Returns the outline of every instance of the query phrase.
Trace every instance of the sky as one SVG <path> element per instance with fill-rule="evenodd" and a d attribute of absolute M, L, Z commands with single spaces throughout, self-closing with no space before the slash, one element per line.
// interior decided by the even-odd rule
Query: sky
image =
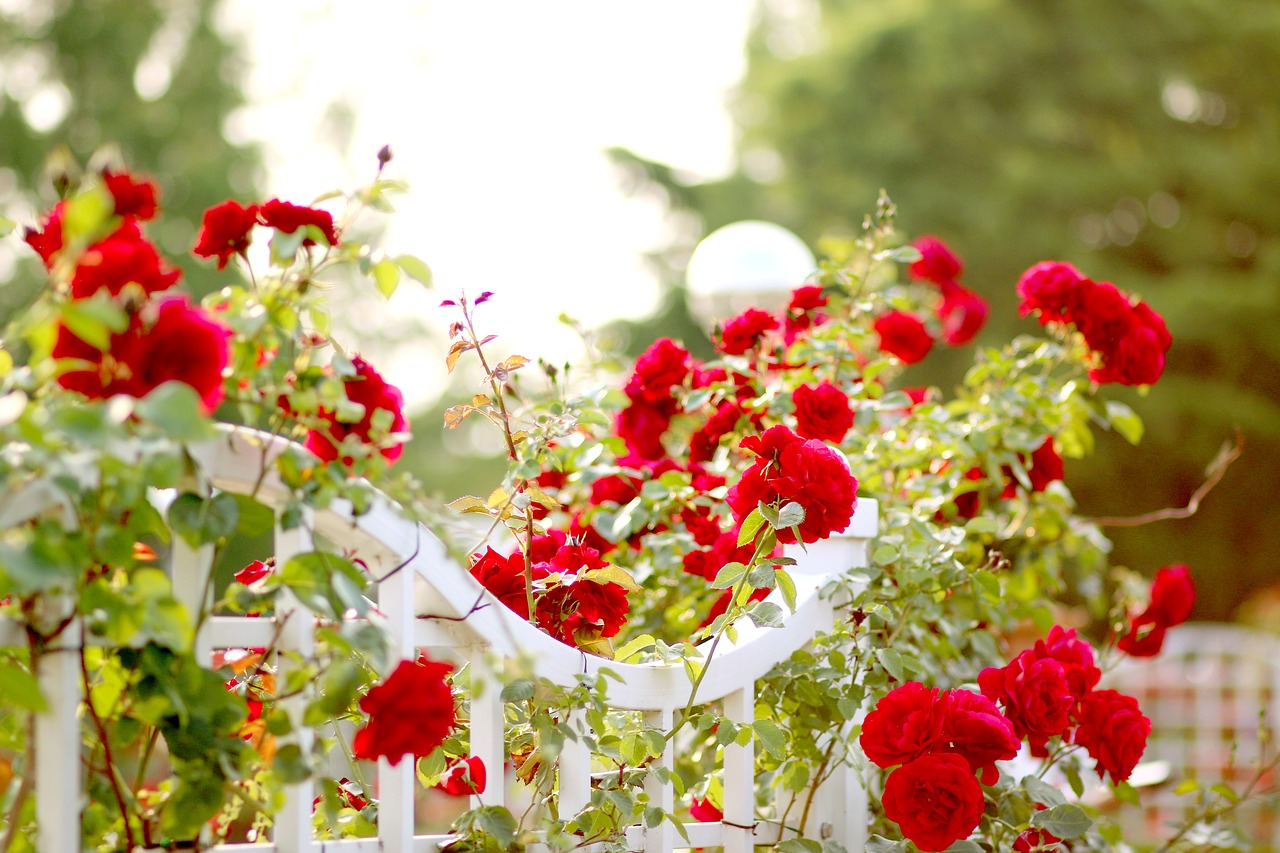
<path fill-rule="evenodd" d="M 566 0 L 532 3 L 515 0 L 382 0 L 370 3 L 228 0 L 222 22 L 247 40 L 253 64 L 248 83 L 249 106 L 227 124 L 232 138 L 260 140 L 267 148 L 266 192 L 303 202 L 334 186 L 368 182 L 382 144 L 390 144 L 395 155 L 387 174 L 409 182 L 382 244 L 389 253 L 415 253 L 433 267 L 436 286 L 430 294 L 404 284 L 391 302 L 389 320 L 412 314 L 442 333 L 452 318 L 438 307 L 441 299 L 490 290 L 496 294 L 482 319 L 510 351 L 559 360 L 579 357 L 575 337 L 555 319 L 563 311 L 591 325 L 616 316 L 641 316 L 652 308 L 658 290 L 641 254 L 664 243 L 664 211 L 652 200 L 626 198 L 603 150 L 617 145 L 710 179 L 730 170 L 733 133 L 726 107 L 733 86 L 742 74 L 752 0 Z M 401 351 L 388 372 L 412 400 L 429 398 L 443 380 L 443 371 L 421 367 L 422 358 L 438 358 L 412 348 Z M 376 339 L 357 343 L 376 352 Z M 335 100 L 351 110 L 332 110 Z"/>

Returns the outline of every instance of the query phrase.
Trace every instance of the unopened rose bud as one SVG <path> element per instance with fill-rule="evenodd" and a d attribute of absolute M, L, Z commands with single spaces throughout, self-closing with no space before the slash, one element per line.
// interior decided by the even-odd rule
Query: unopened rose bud
<path fill-rule="evenodd" d="M 378 150 L 377 157 L 380 170 L 386 166 L 392 159 L 393 155 L 389 145 L 384 145 Z"/>

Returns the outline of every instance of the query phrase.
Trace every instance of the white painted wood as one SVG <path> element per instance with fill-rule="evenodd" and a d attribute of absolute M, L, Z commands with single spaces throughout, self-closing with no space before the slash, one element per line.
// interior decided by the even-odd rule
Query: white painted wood
<path fill-rule="evenodd" d="M 580 739 L 565 741 L 558 759 L 558 800 L 559 816 L 564 820 L 584 809 L 590 800 L 591 766 L 591 754 L 585 743 Z M 586 731 L 585 713 L 579 710 L 570 713 L 568 724 L 580 735 Z"/>
<path fill-rule="evenodd" d="M 273 839 L 279 853 L 307 853 L 313 849 L 312 834 L 312 803 L 315 796 L 315 786 L 311 778 L 286 787 L 284 804 L 275 818 Z M 283 651 L 293 651 L 303 656 L 309 656 L 314 650 L 314 622 L 311 612 L 286 590 L 277 600 L 276 619 L 280 624 L 278 646 Z M 285 699 L 281 702 L 293 723 L 293 731 L 286 737 L 281 737 L 281 744 L 296 743 L 305 757 L 310 755 L 315 733 L 303 725 L 303 714 L 308 697 L 304 693 Z M 282 566 L 294 556 L 313 549 L 306 512 L 301 526 L 290 530 L 277 528 L 275 534 L 276 561 Z M 283 691 L 291 665 L 287 654 L 279 654 L 277 683 Z"/>
<path fill-rule="evenodd" d="M 394 767 L 385 757 L 378 760 L 378 834 L 386 853 L 410 853 L 415 821 L 416 757 L 406 754 Z M 413 572 L 407 568 L 396 570 L 395 565 L 388 567 L 377 587 L 378 605 L 393 638 L 393 650 L 398 661 L 392 661 L 392 669 L 399 662 L 418 658 L 413 611 Z"/>
<path fill-rule="evenodd" d="M 499 806 L 506 805 L 504 704 L 501 699 L 501 662 L 491 663 L 489 649 L 485 646 L 475 646 L 467 651 L 471 669 L 470 714 L 470 756 L 479 758 L 484 765 L 487 777 L 487 788 L 483 794 L 471 798 L 471 806 L 488 805 Z"/>
<path fill-rule="evenodd" d="M 37 850 L 52 853 L 74 853 L 80 849 L 79 793 L 82 787 L 80 780 L 80 731 L 77 713 L 82 694 L 82 678 L 79 666 L 79 643 L 82 632 L 78 621 L 67 626 L 41 657 L 35 674 L 47 703 L 46 710 L 36 715 L 34 744 L 35 754 L 34 780 L 36 801 Z"/>
<path fill-rule="evenodd" d="M 750 853 L 754 844 L 755 802 L 754 739 L 743 746 L 733 742 L 725 746 L 723 752 L 723 845 L 725 853 Z M 755 720 L 755 706 L 754 679 L 724 698 L 723 715 L 736 723 L 750 725 Z M 713 661 L 711 667 L 718 663 Z"/>
<path fill-rule="evenodd" d="M 645 781 L 645 790 L 648 795 L 650 806 L 656 806 L 669 813 L 674 810 L 674 793 L 672 784 L 661 781 L 656 771 L 661 768 L 672 769 L 674 764 L 674 747 L 672 739 L 667 739 L 662 756 L 652 762 L 650 772 Z M 669 853 L 675 848 L 678 836 L 670 821 L 664 820 L 655 827 L 646 827 L 644 834 L 644 853 Z M 664 732 L 672 730 L 674 715 L 671 708 L 644 712 L 644 720 L 647 725 Z"/>

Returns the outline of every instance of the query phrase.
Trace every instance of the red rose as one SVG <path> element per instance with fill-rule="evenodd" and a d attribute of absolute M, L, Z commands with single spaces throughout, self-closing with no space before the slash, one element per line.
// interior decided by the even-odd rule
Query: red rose
<path fill-rule="evenodd" d="M 127 284 L 135 284 L 148 294 L 166 290 L 178 281 L 182 271 L 170 267 L 161 260 L 153 244 L 144 238 L 135 220 L 127 219 L 115 232 L 91 246 L 81 255 L 71 281 L 71 296 L 75 299 L 86 298 L 102 290 L 118 296 Z"/>
<path fill-rule="evenodd" d="M 1075 698 L 1070 689 L 1062 663 L 1050 658 L 1038 658 L 1032 649 L 1020 654 L 1004 668 L 989 667 L 979 672 L 978 683 L 983 695 L 1002 706 L 1018 737 L 1027 739 L 1034 755 L 1043 755 L 1047 738 L 1063 734 L 1069 724 Z"/>
<path fill-rule="evenodd" d="M 1159 569 L 1155 576 L 1151 590 L 1148 611 L 1159 618 L 1166 627 L 1172 627 L 1186 621 L 1189 617 L 1195 602 L 1196 593 L 1188 566 L 1184 564 L 1176 564 Z"/>
<path fill-rule="evenodd" d="M 961 275 L 963 268 L 961 261 L 941 239 L 931 235 L 923 235 L 912 244 L 921 254 L 921 258 L 911 263 L 908 268 L 909 275 L 913 278 L 941 285 L 946 282 L 952 282 Z"/>
<path fill-rule="evenodd" d="M 260 206 L 258 210 L 261 223 L 285 233 L 292 233 L 307 226 L 316 226 L 330 246 L 337 245 L 338 239 L 331 214 L 326 211 L 292 204 L 275 198 Z M 314 240 L 308 238 L 303 241 L 304 246 L 314 245 Z"/>
<path fill-rule="evenodd" d="M 79 339 L 63 326 L 59 326 L 52 353 L 55 359 L 74 360 L 56 378 L 59 384 L 93 399 L 103 399 L 119 394 L 142 397 L 166 381 L 179 381 L 191 386 L 199 395 L 206 413 L 211 412 L 224 397 L 222 374 L 228 365 L 230 330 L 187 302 L 184 296 L 173 296 L 148 305 L 132 316 L 126 332 L 111 335 L 106 353 Z"/>
<path fill-rule="evenodd" d="M 1013 848 L 1016 853 L 1033 853 L 1033 851 L 1041 851 L 1060 850 L 1061 839 L 1042 829 L 1031 828 L 1020 833 L 1015 840 Z"/>
<path fill-rule="evenodd" d="M 1122 339 L 1113 351 L 1104 353 L 1102 366 L 1090 372 L 1090 378 L 1100 384 L 1116 383 L 1129 386 L 1152 385 L 1161 377 L 1165 364 L 1165 353 L 1159 342 L 1156 332 L 1149 328 L 1134 328 Z"/>
<path fill-rule="evenodd" d="M 672 387 L 682 385 L 691 372 L 691 361 L 688 351 L 668 338 L 663 338 L 654 342 L 637 359 L 632 374 L 625 387 L 626 394 L 634 401 L 655 404 L 669 400 L 672 395 Z"/>
<path fill-rule="evenodd" d="M 403 398 L 398 388 L 386 382 L 376 370 L 358 355 L 351 359 L 356 371 L 354 376 L 344 377 L 343 387 L 348 399 L 363 406 L 364 412 L 360 420 L 353 423 L 339 422 L 336 414 L 326 409 L 320 411 L 319 416 L 328 423 L 323 429 L 311 429 L 305 441 L 305 447 L 326 463 L 338 459 L 338 448 L 348 436 L 356 436 L 365 444 L 373 441 L 373 418 L 376 411 L 383 410 L 392 413 L 392 422 L 385 436 L 378 437 L 385 441 L 394 435 L 404 433 L 409 427 L 403 412 Z M 393 463 L 402 453 L 402 444 L 398 442 L 380 447 L 381 456 Z M 343 464 L 351 465 L 351 457 L 343 457 Z"/>
<path fill-rule="evenodd" d="M 615 419 L 614 432 L 625 442 L 629 453 L 647 460 L 662 458 L 667 455 L 662 443 L 662 436 L 670 426 L 675 401 L 668 398 L 665 405 L 661 403 L 657 405 L 642 401 L 634 401 L 619 412 Z"/>
<path fill-rule="evenodd" d="M 701 799 L 693 796 L 689 810 L 690 817 L 696 822 L 720 822 L 723 818 L 723 811 L 713 803 L 709 797 Z"/>
<path fill-rule="evenodd" d="M 783 326 L 784 343 L 789 346 L 803 332 L 826 321 L 826 317 L 817 310 L 826 306 L 830 300 L 823 294 L 821 285 L 804 285 L 793 290 L 789 303 L 784 313 Z"/>
<path fill-rule="evenodd" d="M 961 756 L 952 754 L 929 754 L 893 770 L 885 782 L 882 801 L 886 817 L 896 822 L 904 835 L 925 853 L 933 853 L 944 850 L 956 841 L 966 838 L 977 828 L 984 811 L 984 798 L 981 786 Z"/>
<path fill-rule="evenodd" d="M 806 384 L 800 385 L 792 394 L 797 422 L 797 432 L 801 437 L 840 443 L 853 425 L 854 415 L 847 395 L 828 381 L 823 381 L 815 390 Z"/>
<path fill-rule="evenodd" d="M 258 208 L 255 204 L 245 207 L 233 200 L 226 200 L 221 204 L 207 209 L 203 215 L 202 224 L 193 253 L 204 258 L 217 257 L 217 269 L 224 269 L 233 255 L 244 255 L 250 243 L 251 230 L 257 224 Z"/>
<path fill-rule="evenodd" d="M 957 688 L 945 694 L 945 714 L 942 731 L 943 751 L 955 753 L 963 757 L 972 771 L 981 771 L 982 782 L 994 785 L 999 776 L 995 761 L 1013 759 L 1019 752 L 1021 742 L 1012 725 L 999 711 L 993 702 L 980 694 Z"/>
<path fill-rule="evenodd" d="M 880 337 L 879 346 L 881 350 L 897 357 L 906 364 L 916 363 L 923 359 L 932 348 L 934 341 L 921 320 L 912 314 L 897 310 L 892 310 L 876 318 L 874 328 Z"/>
<path fill-rule="evenodd" d="M 1117 646 L 1122 652 L 1137 657 L 1151 657 L 1160 653 L 1167 629 L 1183 622 L 1189 617 L 1195 601 L 1195 589 L 1188 568 L 1184 563 L 1162 568 L 1157 572 L 1152 586 L 1149 605 L 1142 613 L 1132 618 L 1128 633 L 1117 641 Z"/>
<path fill-rule="evenodd" d="M 680 508 L 680 519 L 696 544 L 703 547 L 713 546 L 722 534 L 719 516 L 714 514 L 711 507 L 703 505 L 692 504 Z"/>
<path fill-rule="evenodd" d="M 62 218 L 65 212 L 66 202 L 60 200 L 44 219 L 39 229 L 28 227 L 24 229 L 24 240 L 41 258 L 47 268 L 52 269 L 55 255 L 61 250 L 63 243 Z"/>
<path fill-rule="evenodd" d="M 1079 329 L 1091 349 L 1104 355 L 1117 351 L 1122 340 L 1137 327 L 1137 320 L 1127 297 L 1113 283 L 1103 281 L 1083 289 L 1083 304 L 1072 311 L 1068 319 Z"/>
<path fill-rule="evenodd" d="M 356 732 L 352 745 L 355 758 L 370 760 L 385 757 L 393 767 L 406 755 L 421 757 L 429 754 L 441 745 L 456 724 L 453 696 L 445 679 L 453 668 L 450 664 L 430 660 L 424 656 L 415 661 L 402 660 L 388 679 L 373 688 L 359 702 L 360 707 L 369 717 L 367 724 Z"/>
<path fill-rule="evenodd" d="M 856 506 L 857 481 L 852 474 L 844 457 L 822 442 L 812 439 L 804 440 L 782 424 L 771 428 L 762 435 L 744 438 L 739 447 L 758 454 L 754 464 L 729 491 L 726 497 L 738 525 L 759 503 L 780 504 L 795 501 L 805 510 L 805 517 L 798 527 L 801 540 L 807 543 L 815 542 L 847 528 Z M 792 544 L 797 540 L 792 529 L 777 530 L 778 542 Z"/>
<path fill-rule="evenodd" d="M 989 305 L 981 296 L 954 283 L 943 283 L 943 299 L 937 310 L 937 315 L 942 323 L 942 338 L 947 345 L 954 347 L 961 346 L 970 342 L 984 326 L 989 314 Z"/>
<path fill-rule="evenodd" d="M 626 591 L 620 584 L 589 577 L 586 573 L 607 567 L 598 550 L 581 544 L 562 546 L 547 567 L 548 574 L 560 573 L 561 581 L 537 597 L 535 619 L 547 633 L 570 645 L 578 645 L 580 639 L 608 638 L 615 636 L 626 621 L 629 607 Z"/>
<path fill-rule="evenodd" d="M 238 582 L 246 586 L 254 583 L 266 577 L 271 574 L 273 570 L 273 566 L 260 560 L 255 560 L 234 574 L 234 579 Z"/>
<path fill-rule="evenodd" d="M 1031 651 L 1037 659 L 1052 659 L 1061 664 L 1068 688 L 1077 702 L 1093 689 L 1101 678 L 1101 671 L 1096 665 L 1092 645 L 1078 638 L 1076 630 L 1054 625 L 1044 639 L 1037 641 Z"/>
<path fill-rule="evenodd" d="M 928 688 L 918 682 L 909 682 L 896 688 L 881 698 L 864 720 L 859 742 L 867 759 L 884 769 L 910 762 L 934 751 L 945 744 L 944 728 L 948 717 L 949 697 L 935 688 Z"/>
<path fill-rule="evenodd" d="M 199 308 L 189 305 L 184 296 L 173 296 L 147 306 L 134 317 L 144 319 L 135 344 L 124 358 L 132 372 L 133 395 L 142 396 L 167 381 L 180 381 L 192 387 L 199 395 L 206 413 L 212 412 L 225 396 L 223 374 L 228 364 L 231 330 L 212 318 Z"/>
<path fill-rule="evenodd" d="M 725 323 L 716 346 L 718 351 L 731 355 L 740 355 L 758 346 L 765 333 L 779 327 L 778 320 L 769 313 L 754 307 L 749 307 Z"/>
<path fill-rule="evenodd" d="M 1068 311 L 1075 302 L 1077 292 L 1087 280 L 1075 267 L 1068 263 L 1053 261 L 1044 261 L 1036 264 L 1023 273 L 1016 287 L 1018 295 L 1022 298 L 1019 308 L 1019 314 L 1024 317 L 1034 312 L 1042 325 L 1066 320 Z"/>
<path fill-rule="evenodd" d="M 157 190 L 155 184 L 146 180 L 136 180 L 128 173 L 114 173 L 110 171 L 103 171 L 103 183 L 114 200 L 114 211 L 116 216 L 131 216 L 143 221 L 153 218 L 157 210 Z"/>
<path fill-rule="evenodd" d="M 702 427 L 691 436 L 689 461 L 693 463 L 707 462 L 713 457 L 721 438 L 735 429 L 744 413 L 735 399 L 722 403 Z"/>
<path fill-rule="evenodd" d="M 473 557 L 474 561 L 470 569 L 471 575 L 497 599 L 524 619 L 529 618 L 524 571 L 525 561 L 524 555 L 518 550 L 509 555 L 502 555 L 489 546 L 484 553 Z M 533 561 L 532 576 L 535 582 L 547 574 L 545 562 Z"/>
<path fill-rule="evenodd" d="M 1138 325 L 1152 331 L 1162 351 L 1166 353 L 1172 343 L 1172 337 L 1165 323 L 1164 319 L 1145 302 L 1139 301 L 1133 308 L 1135 318 Z"/>
<path fill-rule="evenodd" d="M 1109 689 L 1090 692 L 1081 702 L 1078 711 L 1079 724 L 1071 740 L 1085 748 L 1097 763 L 1096 769 L 1100 779 L 1109 772 L 1113 783 L 1126 781 L 1143 754 L 1151 728 L 1151 721 L 1142 714 L 1137 702 L 1133 697 Z"/>
<path fill-rule="evenodd" d="M 458 761 L 451 766 L 437 787 L 451 796 L 465 796 L 482 794 L 486 787 L 486 771 L 482 760 L 478 757 L 473 756 L 463 760 Z"/>

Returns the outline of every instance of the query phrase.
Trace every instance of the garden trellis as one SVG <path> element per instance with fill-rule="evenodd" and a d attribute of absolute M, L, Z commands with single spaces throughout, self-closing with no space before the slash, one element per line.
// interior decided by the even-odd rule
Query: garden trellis
<path fill-rule="evenodd" d="M 611 708 L 641 712 L 651 727 L 671 731 L 676 714 L 690 702 L 691 679 L 681 664 L 626 664 L 591 656 L 558 642 L 492 599 L 424 526 L 402 517 L 390 501 L 379 500 L 359 516 L 342 502 L 306 514 L 302 526 L 276 530 L 274 548 L 278 563 L 310 549 L 317 535 L 364 562 L 377 583 L 377 609 L 388 623 L 401 659 L 414 659 L 420 649 L 451 649 L 470 664 L 470 751 L 490 768 L 502 768 L 506 755 L 502 686 L 504 662 L 532 659 L 535 675 L 567 688 L 605 666 L 623 678 L 608 687 Z M 866 563 L 866 544 L 877 528 L 877 502 L 864 498 L 845 534 L 794 551 L 798 604 L 780 628 L 740 627 L 736 641 L 721 643 L 693 700 L 700 705 L 719 701 L 726 719 L 748 724 L 755 720 L 755 681 L 832 625 L 837 612 L 822 590 L 835 575 Z M 71 853 L 80 849 L 80 830 L 61 792 L 81 791 L 80 708 L 83 698 L 76 654 L 44 654 L 37 676 L 48 705 L 35 726 L 38 849 L 46 853 Z M 449 835 L 414 835 L 414 763 L 407 760 L 392 768 L 384 758 L 378 762 L 378 838 L 313 841 L 312 814 L 315 786 L 311 779 L 290 786 L 270 843 L 224 844 L 213 849 L 279 851 L 329 850 L 402 852 L 432 850 L 451 839 Z M 739 852 L 786 837 L 775 823 L 757 821 L 753 742 L 724 747 L 724 821 L 684 823 L 687 842 L 670 822 L 625 831 L 629 849 L 655 852 L 688 846 L 716 846 Z M 282 439 L 243 428 L 226 428 L 220 438 L 193 449 L 205 487 L 236 494 L 254 493 L 259 500 L 280 507 L 287 493 L 273 471 L 263 478 L 264 463 L 290 446 Z M 210 616 L 196 636 L 197 657 L 208 662 L 215 650 L 258 646 L 305 652 L 313 641 L 314 616 L 300 604 L 287 598 L 273 617 Z M 846 762 L 821 784 L 806 815 L 805 836 L 839 841 L 849 850 L 860 850 L 867 833 L 867 799 L 856 767 Z M 558 759 L 557 801 L 561 815 L 585 808 L 591 795 L 592 754 L 581 739 L 567 742 Z M 212 546 L 192 549 L 175 535 L 170 561 L 175 594 L 193 613 L 200 611 L 213 556 Z M 672 767 L 675 741 L 668 738 L 664 755 L 649 766 L 644 786 L 651 802 L 674 811 L 674 785 L 658 769 Z M 10 524 L 60 510 L 55 493 L 11 494 L 5 513 Z M 0 645 L 17 647 L 26 643 L 19 625 L 0 619 Z M 58 640 L 70 652 L 85 635 L 69 629 Z M 299 725 L 289 737 L 306 749 L 313 732 Z M 487 805 L 502 804 L 502 785 L 483 797 Z M 586 721 L 579 715 L 572 723 L 582 732 Z"/>

